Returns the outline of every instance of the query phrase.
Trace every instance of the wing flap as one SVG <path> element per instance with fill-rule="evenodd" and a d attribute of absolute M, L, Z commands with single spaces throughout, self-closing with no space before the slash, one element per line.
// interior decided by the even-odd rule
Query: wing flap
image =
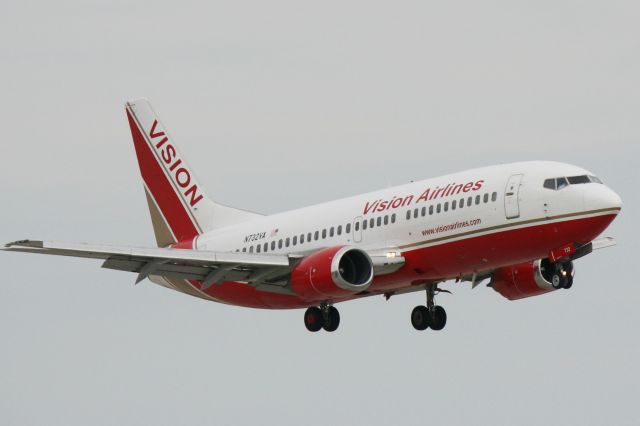
<path fill-rule="evenodd" d="M 102 267 L 109 269 L 138 273 L 137 283 L 150 275 L 201 281 L 205 288 L 229 280 L 247 283 L 256 286 L 279 287 L 278 292 L 287 285 L 287 280 L 293 262 L 287 255 L 267 255 L 240 253 L 228 253 L 165 248 L 142 248 L 80 244 L 23 240 L 7 244 L 2 250 L 6 251 L 21 252 L 100 259 L 104 260 Z M 269 279 L 278 276 L 277 280 Z M 286 277 L 283 281 L 280 277 Z"/>
<path fill-rule="evenodd" d="M 162 248 L 144 248 L 113 246 L 103 246 L 75 243 L 60 243 L 40 241 L 22 240 L 5 245 L 4 250 L 9 251 L 24 252 L 99 259 L 106 259 L 117 257 L 128 259 L 154 259 L 172 261 L 178 261 L 193 265 L 214 266 L 218 264 L 230 264 L 264 266 L 290 266 L 289 256 L 283 255 L 232 253 L 182 249 Z"/>

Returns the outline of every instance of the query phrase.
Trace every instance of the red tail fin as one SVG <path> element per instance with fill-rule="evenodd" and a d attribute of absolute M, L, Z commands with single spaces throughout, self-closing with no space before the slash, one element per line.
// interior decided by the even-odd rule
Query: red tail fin
<path fill-rule="evenodd" d="M 126 110 L 150 211 L 158 246 L 164 247 L 177 242 L 191 239 L 215 227 L 220 227 L 248 220 L 257 216 L 251 213 L 219 205 L 209 199 L 184 159 L 180 154 L 175 143 L 158 118 L 147 100 L 137 100 L 126 103 Z"/>

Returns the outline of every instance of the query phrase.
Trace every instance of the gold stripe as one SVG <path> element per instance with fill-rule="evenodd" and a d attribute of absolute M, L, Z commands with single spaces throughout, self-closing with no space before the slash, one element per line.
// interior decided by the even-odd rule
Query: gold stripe
<path fill-rule="evenodd" d="M 543 222 L 569 218 L 573 217 L 589 215 L 608 212 L 620 212 L 621 208 L 609 208 L 603 209 L 553 216 L 548 218 L 541 218 L 524 221 L 491 227 L 466 232 L 457 234 L 419 242 L 398 247 L 401 249 L 409 248 L 427 244 L 440 242 L 444 241 L 481 233 L 494 231 L 502 229 Z"/>
<path fill-rule="evenodd" d="M 156 204 L 151 195 L 145 186 L 144 188 L 152 223 L 153 228 L 158 247 L 167 247 L 176 242 L 172 233 L 163 216 L 156 206 Z"/>

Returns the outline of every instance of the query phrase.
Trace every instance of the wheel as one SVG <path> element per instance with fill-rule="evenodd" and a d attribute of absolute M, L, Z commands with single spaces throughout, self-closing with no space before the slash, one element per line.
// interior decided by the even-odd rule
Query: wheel
<path fill-rule="evenodd" d="M 413 309 L 411 316 L 411 323 L 415 329 L 421 331 L 425 330 L 429 327 L 430 323 L 430 316 L 428 308 L 425 306 L 418 306 Z"/>
<path fill-rule="evenodd" d="M 559 289 L 563 288 L 563 279 L 559 272 L 557 272 L 553 274 L 551 281 L 551 283 L 554 289 Z"/>
<path fill-rule="evenodd" d="M 322 311 L 317 307 L 311 307 L 306 310 L 304 317 L 304 322 L 307 329 L 311 332 L 316 332 L 320 330 L 323 326 L 322 315 Z"/>
<path fill-rule="evenodd" d="M 446 325 L 447 320 L 447 316 L 446 312 L 444 308 L 440 306 L 435 306 L 431 314 L 431 329 L 435 331 L 439 331 L 443 329 Z"/>
<path fill-rule="evenodd" d="M 338 329 L 340 322 L 340 315 L 338 310 L 334 306 L 329 306 L 326 319 L 324 322 L 322 327 L 325 331 L 330 332 L 336 331 Z"/>
<path fill-rule="evenodd" d="M 574 279 L 572 276 L 568 276 L 566 282 L 564 286 L 565 289 L 570 289 L 572 287 Z"/>

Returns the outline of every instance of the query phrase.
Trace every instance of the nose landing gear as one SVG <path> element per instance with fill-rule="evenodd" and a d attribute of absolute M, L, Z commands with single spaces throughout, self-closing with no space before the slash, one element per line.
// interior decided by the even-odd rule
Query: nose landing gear
<path fill-rule="evenodd" d="M 422 331 L 430 328 L 435 331 L 440 331 L 446 326 L 447 316 L 445 309 L 443 307 L 435 305 L 435 294 L 442 291 L 435 284 L 427 287 L 426 291 L 427 299 L 427 306 L 418 306 L 414 308 L 411 314 L 411 323 L 416 330 Z"/>
<path fill-rule="evenodd" d="M 573 264 L 570 262 L 563 263 L 555 263 L 555 270 L 551 277 L 551 283 L 554 289 L 569 289 L 572 287 L 574 279 L 574 273 Z"/>

